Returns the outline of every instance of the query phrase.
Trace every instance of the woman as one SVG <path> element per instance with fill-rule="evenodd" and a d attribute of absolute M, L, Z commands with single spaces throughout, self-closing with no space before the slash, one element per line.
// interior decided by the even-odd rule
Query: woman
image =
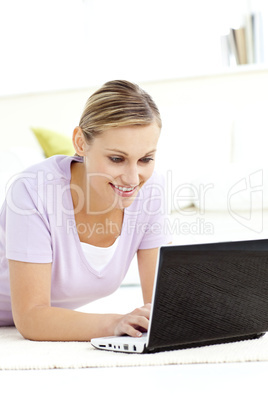
<path fill-rule="evenodd" d="M 154 171 L 154 160 L 161 127 L 161 119 L 157 108 L 150 96 L 136 85 L 123 81 L 112 81 L 107 83 L 89 98 L 79 124 L 74 130 L 73 142 L 76 153 L 74 157 L 57 155 L 29 168 L 12 184 L 1 211 L 0 222 L 0 325 L 15 325 L 24 337 L 33 340 L 87 341 L 94 337 L 126 334 L 136 337 L 148 329 L 150 306 L 158 248 L 170 240 L 164 232 L 165 217 L 163 211 L 163 181 Z M 126 315 L 114 314 L 90 314 L 72 310 L 115 291 L 121 283 L 136 252 L 144 302 L 144 306 Z"/>

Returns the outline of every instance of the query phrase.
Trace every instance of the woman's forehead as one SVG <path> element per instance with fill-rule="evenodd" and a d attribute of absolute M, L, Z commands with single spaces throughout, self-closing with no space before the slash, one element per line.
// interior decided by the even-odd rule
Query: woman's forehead
<path fill-rule="evenodd" d="M 155 124 L 151 124 L 144 126 L 135 126 L 117 127 L 108 129 L 102 132 L 102 134 L 96 137 L 94 143 L 102 147 L 109 147 L 113 149 L 120 149 L 125 147 L 129 148 L 130 147 L 139 145 L 150 146 L 157 143 L 160 133 L 160 128 Z"/>

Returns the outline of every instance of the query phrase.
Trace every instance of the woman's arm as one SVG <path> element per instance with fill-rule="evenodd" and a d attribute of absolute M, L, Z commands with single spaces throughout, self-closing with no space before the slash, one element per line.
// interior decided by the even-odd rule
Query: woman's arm
<path fill-rule="evenodd" d="M 153 290 L 155 273 L 158 254 L 158 248 L 151 249 L 141 249 L 137 251 L 137 256 L 139 271 L 140 278 L 142 290 L 144 303 L 151 303 L 152 299 Z"/>
<path fill-rule="evenodd" d="M 148 329 L 149 316 L 150 312 L 150 305 L 143 306 L 126 315 L 112 314 L 91 314 L 74 311 L 62 308 L 51 307 L 50 303 L 51 281 L 51 264 L 42 264 L 28 263 L 11 260 L 9 261 L 12 311 L 15 324 L 20 333 L 27 339 L 43 341 L 88 341 L 94 337 L 127 334 L 131 336 L 140 336 L 141 332 L 136 328 Z"/>

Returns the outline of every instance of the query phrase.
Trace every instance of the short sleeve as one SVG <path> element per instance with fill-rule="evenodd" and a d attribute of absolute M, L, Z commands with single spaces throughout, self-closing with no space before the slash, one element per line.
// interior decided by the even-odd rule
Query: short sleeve
<path fill-rule="evenodd" d="M 139 245 L 139 249 L 146 249 L 159 247 L 163 245 L 166 245 L 172 241 L 172 237 L 170 229 L 170 222 L 167 211 L 166 194 L 166 189 L 164 177 L 156 173 L 153 180 L 149 182 L 143 194 L 143 222 L 144 234 Z"/>
<path fill-rule="evenodd" d="M 44 205 L 44 200 L 36 190 L 32 188 L 29 182 L 25 179 L 17 179 L 11 186 L 8 191 L 6 199 L 6 258 L 24 262 L 41 263 L 47 263 L 52 262 L 52 254 L 51 237 L 48 217 Z"/>

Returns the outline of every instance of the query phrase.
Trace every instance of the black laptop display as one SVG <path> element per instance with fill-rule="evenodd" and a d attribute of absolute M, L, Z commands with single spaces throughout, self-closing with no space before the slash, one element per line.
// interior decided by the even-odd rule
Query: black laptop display
<path fill-rule="evenodd" d="M 93 339 L 92 343 L 96 348 L 120 351 L 144 353 L 199 346 L 252 338 L 259 336 L 268 330 L 268 240 L 253 240 L 246 241 L 160 247 L 159 253 L 149 330 L 145 337 L 138 339 L 125 336 Z M 130 342 L 128 347 L 128 338 Z"/>

